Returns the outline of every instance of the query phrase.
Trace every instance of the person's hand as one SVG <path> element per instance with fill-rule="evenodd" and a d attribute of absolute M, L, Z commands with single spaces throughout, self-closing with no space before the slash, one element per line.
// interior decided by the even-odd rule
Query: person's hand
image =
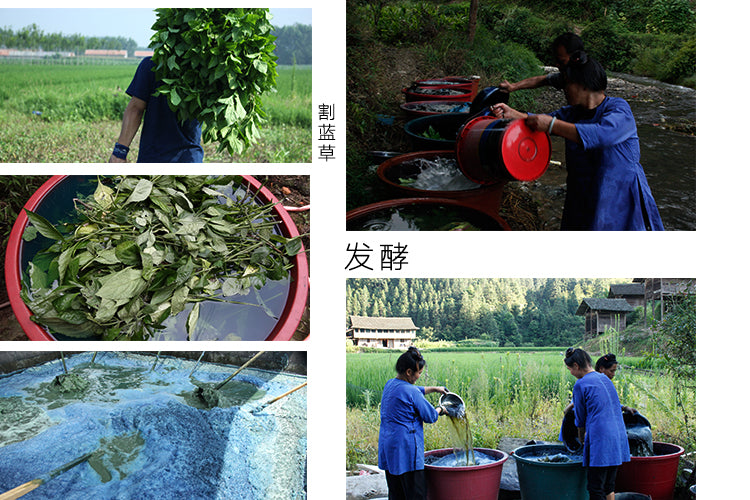
<path fill-rule="evenodd" d="M 504 103 L 498 103 L 490 106 L 490 112 L 495 116 L 499 118 L 508 119 L 521 119 L 526 117 L 527 115 L 516 110 Z"/>
<path fill-rule="evenodd" d="M 631 415 L 634 415 L 636 412 L 637 411 L 633 408 L 625 406 L 622 406 L 622 411 Z"/>
<path fill-rule="evenodd" d="M 126 160 L 124 159 L 119 158 L 113 155 L 111 155 L 109 161 L 109 163 L 126 163 Z"/>
<path fill-rule="evenodd" d="M 542 114 L 528 116 L 525 121 L 526 125 L 533 131 L 541 131 L 546 133 L 548 131 L 552 118 L 550 115 Z"/>
<path fill-rule="evenodd" d="M 506 92 L 510 93 L 517 89 L 515 89 L 515 85 L 507 80 L 503 80 L 498 86 L 499 89 L 505 92 Z"/>

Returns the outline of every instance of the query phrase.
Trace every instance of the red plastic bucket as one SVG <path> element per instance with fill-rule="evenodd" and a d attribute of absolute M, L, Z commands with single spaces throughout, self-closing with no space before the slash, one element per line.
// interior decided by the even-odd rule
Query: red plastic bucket
<path fill-rule="evenodd" d="M 503 465 L 508 458 L 508 454 L 499 450 L 479 448 L 474 450 L 498 459 L 497 461 L 488 464 L 463 467 L 444 467 L 425 464 L 425 469 L 427 481 L 427 500 L 497 500 L 499 494 Z M 424 456 L 442 457 L 452 453 L 453 449 L 440 449 L 426 452 Z"/>
<path fill-rule="evenodd" d="M 675 485 L 679 467 L 679 460 L 685 449 L 677 445 L 660 442 L 653 442 L 654 456 L 644 457 L 631 457 L 631 461 L 622 464 L 618 469 L 616 480 L 616 491 L 644 493 L 651 496 L 653 500 L 673 500 Z"/>
<path fill-rule="evenodd" d="M 6 285 L 11 306 L 20 325 L 30 340 L 56 340 L 49 332 L 30 318 L 31 312 L 20 297 L 23 264 L 21 260 L 23 242 L 22 235 L 29 222 L 26 214 L 23 210 L 17 218 L 12 229 L 6 251 L 5 268 Z M 309 285 L 309 276 L 307 259 L 303 249 L 293 260 L 293 266 L 290 272 L 291 280 L 285 307 L 276 324 L 265 340 L 290 340 L 296 331 L 305 309 Z M 242 176 L 248 183 L 251 189 L 256 192 L 261 203 L 274 203 L 273 212 L 279 222 L 278 227 L 283 236 L 290 238 L 300 236 L 296 226 L 287 212 L 271 192 L 252 176 Z M 69 176 L 53 176 L 32 195 L 23 208 L 35 211 L 55 187 Z"/>
<path fill-rule="evenodd" d="M 530 130 L 523 120 L 510 121 L 488 116 L 473 118 L 460 129 L 456 146 L 457 156 L 460 168 L 467 177 L 477 183 L 487 184 L 507 180 L 531 181 L 540 177 L 546 170 L 549 163 L 551 148 L 549 136 L 543 132 Z"/>

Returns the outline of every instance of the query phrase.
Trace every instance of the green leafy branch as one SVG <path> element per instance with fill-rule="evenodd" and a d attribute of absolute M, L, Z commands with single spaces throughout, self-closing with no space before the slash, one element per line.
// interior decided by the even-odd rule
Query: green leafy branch
<path fill-rule="evenodd" d="M 277 73 L 276 57 L 274 53 L 276 37 L 272 35 L 271 15 L 268 9 L 170 9 L 157 9 L 157 19 L 152 27 L 156 32 L 152 37 L 150 47 L 154 49 L 153 61 L 157 80 L 163 82 L 155 94 L 167 96 L 170 107 L 181 120 L 196 119 L 204 123 L 203 142 L 219 142 L 219 151 L 226 149 L 233 154 L 240 154 L 259 137 L 259 127 L 266 117 L 261 101 L 261 94 L 275 90 Z"/>

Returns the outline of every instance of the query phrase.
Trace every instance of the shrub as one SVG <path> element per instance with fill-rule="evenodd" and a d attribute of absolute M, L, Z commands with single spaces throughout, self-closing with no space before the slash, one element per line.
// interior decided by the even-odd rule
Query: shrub
<path fill-rule="evenodd" d="M 673 58 L 675 51 L 671 45 L 659 37 L 650 36 L 634 43 L 634 47 L 633 51 L 634 57 L 631 62 L 629 70 L 636 75 L 647 76 L 654 76 L 664 71 L 665 62 Z"/>
<path fill-rule="evenodd" d="M 668 62 L 665 69 L 661 73 L 657 73 L 657 78 L 664 81 L 672 83 L 681 83 L 685 84 L 691 77 L 694 81 L 696 70 L 696 40 L 693 38 L 684 43 L 673 59 Z"/>
<path fill-rule="evenodd" d="M 599 22 L 593 23 L 586 28 L 581 35 L 585 42 L 586 50 L 602 64 L 607 70 L 616 71 L 626 71 L 631 60 L 631 35 L 624 28 L 620 22 L 612 17 L 607 17 Z"/>
<path fill-rule="evenodd" d="M 514 82 L 542 73 L 541 64 L 531 50 L 515 42 L 501 42 L 485 37 L 478 37 L 466 57 L 466 67 L 468 71 L 481 75 L 485 86 L 496 86 L 504 79 Z M 524 91 L 511 94 L 512 106 L 518 109 L 525 109 L 531 106 L 535 92 Z"/>
<path fill-rule="evenodd" d="M 494 29 L 499 39 L 503 41 L 513 42 L 528 47 L 538 57 L 545 59 L 549 59 L 550 45 L 551 40 L 547 28 L 547 23 L 542 19 L 534 15 L 530 9 L 523 7 L 516 7 L 514 6 L 506 10 L 502 19 L 496 21 L 494 25 Z"/>
<path fill-rule="evenodd" d="M 648 14 L 648 27 L 652 31 L 666 33 L 686 33 L 695 31 L 695 12 L 692 8 L 690 0 L 654 0 Z"/>
<path fill-rule="evenodd" d="M 384 43 L 398 46 L 418 44 L 430 42 L 441 30 L 445 24 L 445 19 L 438 15 L 438 10 L 433 6 L 422 3 L 412 6 L 403 5 L 383 7 L 375 19 L 375 33 L 377 38 Z"/>

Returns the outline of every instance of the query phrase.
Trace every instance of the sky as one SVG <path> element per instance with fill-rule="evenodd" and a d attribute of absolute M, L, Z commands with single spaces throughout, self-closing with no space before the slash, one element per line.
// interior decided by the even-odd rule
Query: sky
<path fill-rule="evenodd" d="M 150 29 L 156 18 L 153 9 L 129 8 L 64 8 L 60 9 L 42 8 L 1 8 L 0 13 L 0 27 L 17 30 L 35 23 L 45 33 L 81 34 L 85 36 L 121 36 L 135 40 L 139 47 L 147 48 L 153 31 Z M 272 24 L 278 27 L 297 23 L 312 24 L 312 9 L 292 8 L 270 8 L 273 17 Z"/>

